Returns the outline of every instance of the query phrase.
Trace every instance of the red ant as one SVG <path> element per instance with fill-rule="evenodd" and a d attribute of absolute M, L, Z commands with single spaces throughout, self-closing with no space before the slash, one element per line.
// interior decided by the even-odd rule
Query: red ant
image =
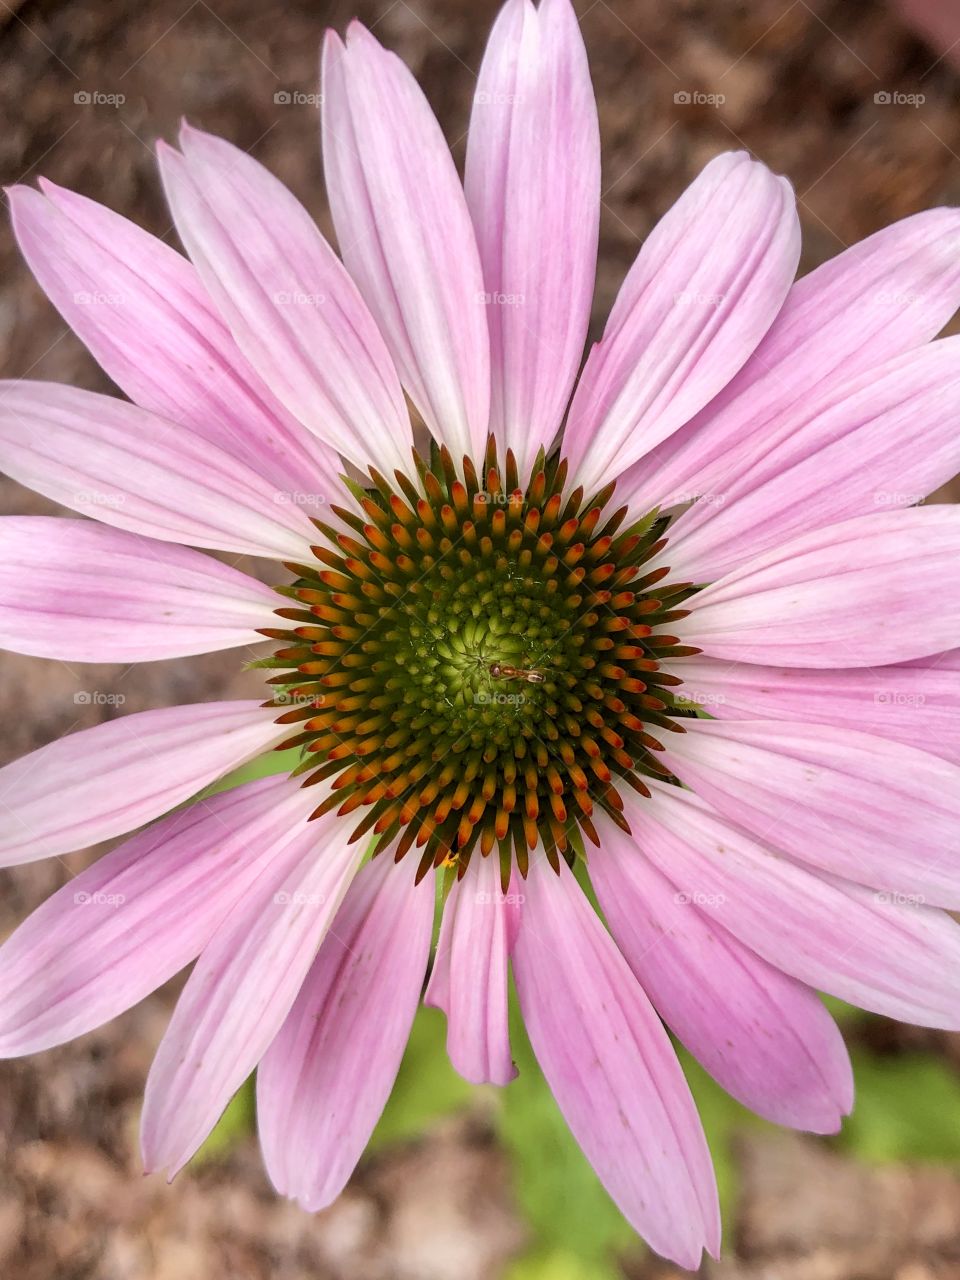
<path fill-rule="evenodd" d="M 546 677 L 539 671 L 534 669 L 527 670 L 498 662 L 494 662 L 489 667 L 489 674 L 496 679 L 518 679 L 530 683 L 543 683 Z"/>

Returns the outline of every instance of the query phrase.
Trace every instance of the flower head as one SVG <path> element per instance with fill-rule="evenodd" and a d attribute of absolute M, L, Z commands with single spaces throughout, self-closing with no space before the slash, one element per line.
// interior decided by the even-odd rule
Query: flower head
<path fill-rule="evenodd" d="M 32 1053 L 98 1026 L 196 960 L 146 1084 L 142 1147 L 148 1169 L 183 1167 L 254 1067 L 264 1160 L 277 1189 L 316 1210 L 340 1194 L 390 1092 L 427 973 L 426 1001 L 446 1011 L 450 1059 L 468 1080 L 506 1085 L 514 1074 L 507 1027 L 509 971 L 537 1058 L 575 1135 L 624 1214 L 657 1250 L 689 1267 L 720 1246 L 716 1190 L 703 1133 L 665 1027 L 740 1101 L 776 1122 L 831 1133 L 852 1104 L 850 1061 L 816 989 L 921 1025 L 960 1028 L 960 929 L 943 909 L 960 907 L 959 516 L 920 502 L 960 468 L 958 338 L 935 340 L 960 298 L 960 213 L 942 208 L 904 220 L 794 283 L 800 236 L 791 187 L 745 154 L 717 156 L 648 236 L 577 379 L 593 293 L 600 199 L 598 126 L 585 52 L 569 0 L 509 0 L 493 29 L 474 101 L 463 186 L 435 119 L 409 71 L 358 24 L 323 47 L 323 151 L 339 258 L 295 198 L 248 154 L 189 126 L 158 158 L 186 258 L 110 211 L 50 183 L 10 193 L 19 243 L 42 287 L 130 401 L 45 383 L 11 382 L 0 389 L 0 467 L 90 520 L 7 517 L 0 522 L 0 644 L 19 652 L 68 661 L 139 661 L 255 646 L 268 698 L 127 714 L 47 746 L 0 771 L 6 866 L 66 852 L 144 827 L 53 895 L 0 948 L 0 1053 Z M 297 749 L 293 771 L 195 798 L 233 767 L 277 746 Z M 286 575 L 278 592 L 205 551 L 264 557 Z M 431 944 L 437 888 L 444 892 L 439 942 Z"/>

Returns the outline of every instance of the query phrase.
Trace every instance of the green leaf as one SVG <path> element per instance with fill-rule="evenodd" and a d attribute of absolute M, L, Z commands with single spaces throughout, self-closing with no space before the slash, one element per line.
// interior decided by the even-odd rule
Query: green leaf
<path fill-rule="evenodd" d="M 584 1258 L 574 1253 L 558 1249 L 536 1249 L 513 1262 L 504 1273 L 504 1280 L 621 1280 L 622 1272 L 618 1266 Z"/>
<path fill-rule="evenodd" d="M 844 1027 L 853 1027 L 859 1024 L 870 1021 L 873 1015 L 864 1010 L 831 996 L 821 995 L 821 999 L 825 1006 L 837 1023 Z"/>
<path fill-rule="evenodd" d="M 246 783 L 279 773 L 292 771 L 300 761 L 302 755 L 298 747 L 287 750 L 267 752 L 258 756 L 221 778 L 202 793 L 205 796 L 213 795 Z"/>
<path fill-rule="evenodd" d="M 854 1113 L 845 1120 L 838 1144 L 864 1160 L 878 1162 L 910 1160 L 960 1162 L 960 1080 L 956 1071 L 944 1062 L 931 1056 L 916 1054 L 882 1056 L 856 1051 L 853 1056 L 856 1091 Z"/>
<path fill-rule="evenodd" d="M 192 1167 L 197 1167 L 210 1161 L 220 1159 L 239 1142 L 255 1132 L 255 1100 L 254 1079 L 252 1075 L 241 1087 L 228 1104 L 220 1119 L 206 1140 L 189 1162 Z"/>
<path fill-rule="evenodd" d="M 394 1089 L 369 1144 L 371 1149 L 418 1136 L 439 1119 L 466 1108 L 473 1097 L 473 1088 L 458 1075 L 450 1064 L 445 1051 L 446 1019 L 439 1010 L 421 1007 L 418 1011 Z"/>

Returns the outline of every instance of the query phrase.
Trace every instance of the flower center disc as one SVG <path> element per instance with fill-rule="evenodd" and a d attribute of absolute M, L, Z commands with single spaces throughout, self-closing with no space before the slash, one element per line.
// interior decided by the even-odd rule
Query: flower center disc
<path fill-rule="evenodd" d="M 461 480 L 447 450 L 434 448 L 429 465 L 414 453 L 416 481 L 397 473 L 395 486 L 374 470 L 369 491 L 348 481 L 357 509 L 332 508 L 352 534 L 315 521 L 330 546 L 314 546 L 315 564 L 288 566 L 298 579 L 283 591 L 297 606 L 276 610 L 288 626 L 265 633 L 284 643 L 272 661 L 279 721 L 300 727 L 279 749 L 300 746 L 307 782 L 332 778 L 331 794 L 317 810 L 358 814 L 353 840 L 372 830 L 380 849 L 398 838 L 396 858 L 419 849 L 418 879 L 432 866 L 455 865 L 463 873 L 473 852 L 498 850 L 505 879 L 514 860 L 524 875 L 529 851 L 542 842 L 552 863 L 584 853 L 582 835 L 598 843 L 592 816 L 597 805 L 625 827 L 618 786 L 625 782 L 646 794 L 643 774 L 664 774 L 656 760 L 657 730 L 679 730 L 671 689 L 681 682 L 660 669 L 663 659 L 692 651 L 657 629 L 680 617 L 690 584 L 665 585 L 666 569 L 644 573 L 643 565 L 662 547 L 666 520 L 653 513 L 628 525 L 626 507 L 607 513 L 613 485 L 585 503 L 581 488 L 563 497 L 567 463 L 540 455 L 523 490 L 510 452 L 501 468 L 491 441 L 481 473 L 465 458 Z"/>

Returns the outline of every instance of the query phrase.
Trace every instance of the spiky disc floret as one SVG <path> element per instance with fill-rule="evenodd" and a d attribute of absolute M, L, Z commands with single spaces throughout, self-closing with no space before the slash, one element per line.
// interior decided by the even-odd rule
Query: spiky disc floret
<path fill-rule="evenodd" d="M 333 508 L 344 528 L 315 522 L 330 545 L 313 547 L 316 564 L 288 566 L 298 579 L 283 591 L 297 606 L 276 610 L 288 626 L 265 633 L 284 642 L 272 662 L 279 720 L 300 730 L 281 747 L 300 747 L 307 783 L 331 778 L 331 793 L 319 808 L 358 816 L 352 839 L 372 830 L 381 848 L 394 841 L 398 860 L 414 846 L 421 851 L 417 876 L 442 863 L 465 869 L 472 853 L 498 851 L 506 875 L 514 860 L 524 874 L 528 852 L 542 842 L 552 862 L 583 851 L 581 832 L 597 844 L 592 816 L 597 805 L 624 826 L 619 786 L 625 782 L 645 793 L 644 775 L 663 773 L 656 760 L 659 732 L 679 729 L 672 690 L 681 682 L 661 669 L 663 658 L 689 652 L 661 629 L 680 617 L 690 584 L 666 585 L 666 570 L 644 572 L 644 565 L 662 546 L 666 522 L 655 513 L 628 525 L 625 507 L 606 514 L 613 486 L 586 502 L 580 488 L 563 498 L 567 464 L 540 456 L 524 491 L 509 452 L 502 468 L 490 443 L 481 475 L 465 458 L 461 479 L 447 451 L 434 449 L 429 465 L 414 453 L 415 481 L 397 472 L 395 485 L 373 470 L 371 490 L 349 483 L 359 509 Z"/>

